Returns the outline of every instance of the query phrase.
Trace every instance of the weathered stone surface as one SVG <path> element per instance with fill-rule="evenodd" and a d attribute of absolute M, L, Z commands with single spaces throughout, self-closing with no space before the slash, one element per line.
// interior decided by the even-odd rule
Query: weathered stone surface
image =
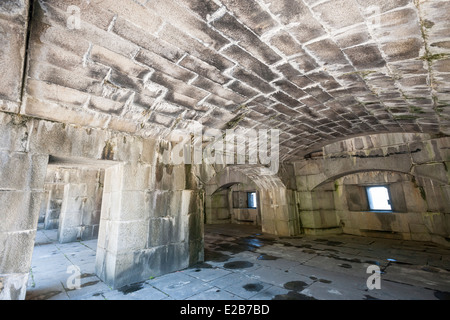
<path fill-rule="evenodd" d="M 21 100 L 20 94 L 22 89 L 22 77 L 24 69 L 26 37 L 26 24 L 22 24 L 11 21 L 5 20 L 0 15 L 0 68 L 2 68 L 2 78 L 0 92 L 0 110 L 11 112 L 19 112 L 18 107 Z M 15 12 L 20 13 L 25 7 L 23 2 L 19 1 L 15 1 L 8 4 L 2 4 L 1 10 L 11 14 Z M 25 18 L 28 13 L 24 13 Z"/>
<path fill-rule="evenodd" d="M 186 0 L 180 0 L 179 2 L 190 8 L 190 9 L 201 17 L 206 20 L 207 19 L 215 12 L 220 8 L 220 6 L 212 0 L 205 0 L 207 1 L 199 0 L 192 0 L 194 1 Z"/>
<path fill-rule="evenodd" d="M 271 17 L 270 13 L 264 10 L 256 1 L 252 0 L 239 1 L 233 0 L 225 0 L 221 2 L 223 2 L 226 7 L 236 15 L 239 20 L 244 22 L 244 24 L 257 34 L 261 35 L 268 31 L 277 26 L 276 21 Z"/>
<path fill-rule="evenodd" d="M 374 7 L 375 5 L 378 9 L 379 7 L 379 12 L 381 13 L 388 11 L 405 6 L 412 2 L 409 0 L 395 0 L 391 1 L 387 0 L 383 0 L 379 1 L 375 0 L 356 0 L 357 2 L 364 10 L 365 15 L 369 16 L 378 13 L 378 12 L 374 12 L 374 10 L 369 10 L 369 9 Z"/>
<path fill-rule="evenodd" d="M 256 90 L 253 89 L 249 86 L 237 80 L 236 80 L 227 86 L 227 87 L 236 92 L 248 98 L 250 98 L 254 97 L 259 94 Z"/>
<path fill-rule="evenodd" d="M 299 52 L 303 52 L 303 50 L 300 44 L 296 42 L 294 38 L 288 33 L 287 32 L 282 30 L 276 34 L 270 39 L 270 43 L 287 56 L 295 55 L 301 53 Z"/>
<path fill-rule="evenodd" d="M 350 230 L 355 233 L 389 231 L 406 238 L 435 239 L 449 237 L 444 215 L 448 213 L 448 142 L 444 137 L 450 133 L 449 90 L 448 1 L 279 0 L 149 1 L 91 1 L 75 0 L 70 4 L 54 0 L 34 1 L 32 9 L 28 0 L 14 0 L 0 3 L 0 68 L 3 74 L 0 84 L 0 197 L 10 205 L 0 230 L 1 244 L 0 274 L 8 276 L 8 283 L 28 272 L 33 233 L 41 206 L 37 204 L 45 186 L 45 172 L 49 159 L 70 159 L 77 165 L 106 166 L 102 222 L 99 232 L 98 274 L 113 286 L 144 280 L 148 276 L 181 269 L 202 258 L 202 197 L 196 177 L 212 179 L 224 166 L 218 164 L 206 167 L 166 164 L 167 153 L 175 147 L 173 133 L 182 129 L 187 138 L 200 123 L 204 129 L 239 129 L 240 134 L 258 129 L 279 129 L 279 160 L 283 162 L 299 160 L 322 162 L 318 167 L 304 168 L 295 165 L 292 171 L 300 174 L 281 173 L 287 184 L 251 166 L 228 176 L 233 184 L 246 175 L 262 195 L 261 218 L 263 229 L 280 235 L 291 235 L 300 232 L 299 215 L 307 222 L 306 232 Z M 363 213 L 347 212 L 341 186 L 332 182 L 356 173 L 358 183 L 367 183 L 365 171 L 402 172 L 390 175 L 373 174 L 377 182 L 390 182 L 400 211 L 414 210 L 410 215 L 370 215 L 365 226 L 359 223 Z M 64 199 L 49 196 L 48 206 L 55 210 L 61 205 L 66 213 L 80 212 L 91 205 L 86 192 L 69 192 L 81 182 L 70 182 Z M 80 216 L 70 216 L 60 238 L 82 237 L 96 232 L 93 224 L 80 225 Z M 249 208 L 231 215 L 223 197 L 217 205 L 216 221 L 259 220 Z M 22 296 L 22 288 L 6 294 Z M 82 214 L 90 224 L 96 217 Z M 299 192 L 297 201 L 288 185 Z M 60 218 L 52 211 L 50 221 Z M 405 194 L 412 194 L 411 207 Z M 25 256 L 17 260 L 17 252 Z M 394 133 L 375 136 L 369 134 Z"/>
<path fill-rule="evenodd" d="M 337 34 L 335 38 L 337 43 L 341 48 L 345 48 L 350 47 L 368 42 L 371 38 L 369 32 L 366 28 L 362 27 L 355 27 L 350 29 L 346 29 L 340 33 Z"/>
<path fill-rule="evenodd" d="M 255 88 L 266 94 L 275 91 L 275 89 L 269 84 L 250 72 L 246 70 L 241 68 L 237 68 L 233 73 L 233 76 L 240 80 L 244 82 L 251 87 Z"/>
<path fill-rule="evenodd" d="M 359 11 L 354 9 L 358 6 L 357 5 L 356 1 L 337 0 L 339 1 L 328 1 L 324 3 L 316 5 L 312 9 L 320 18 L 325 24 L 329 28 L 333 30 L 344 28 L 354 24 L 361 23 L 365 21 Z"/>
<path fill-rule="evenodd" d="M 36 212 L 36 207 L 40 206 L 40 203 L 42 199 L 42 192 L 34 191 L 33 192 L 27 191 L 1 191 L 0 196 L 2 203 L 6 203 L 10 204 L 9 211 L 5 210 L 2 213 L 2 219 L 3 223 L 0 232 L 12 232 L 33 229 L 37 223 L 36 216 L 32 215 L 28 215 L 23 219 L 17 219 L 18 217 L 11 213 L 20 212 Z"/>
<path fill-rule="evenodd" d="M 354 47 L 344 50 L 344 52 L 350 60 L 355 68 L 359 70 L 375 69 L 383 67 L 386 63 L 381 54 L 377 46 L 375 45 L 366 45 L 362 46 Z"/>
<path fill-rule="evenodd" d="M 120 16 L 118 16 L 113 26 L 113 31 L 120 36 L 136 44 L 143 48 L 160 55 L 165 58 L 175 63 L 181 58 L 183 57 L 184 53 L 181 49 L 168 43 L 149 33 L 144 28 L 140 28 L 131 22 L 124 19 Z"/>
<path fill-rule="evenodd" d="M 0 23 L 4 28 L 17 31 L 17 46 L 1 56 L 15 62 L 19 69 L 8 69 L 14 81 L 3 87 L 2 110 L 19 112 L 19 101 L 28 101 L 21 107 L 24 114 L 86 126 L 89 122 L 105 127 L 153 136 L 170 133 L 172 124 L 200 120 L 208 111 L 209 105 L 229 111 L 257 96 L 268 98 L 279 89 L 306 106 L 304 121 L 310 123 L 325 108 L 337 108 L 332 100 L 358 97 L 362 103 L 370 102 L 366 109 L 382 106 L 386 112 L 380 117 L 382 109 L 377 109 L 378 117 L 364 118 L 360 125 L 346 125 L 345 129 L 330 123 L 325 128 L 327 135 L 319 129 L 301 137 L 301 145 L 324 142 L 331 137 L 344 137 L 350 133 L 374 132 L 388 128 L 419 132 L 423 130 L 447 132 L 448 120 L 443 109 L 433 109 L 433 104 L 444 105 L 450 100 L 445 89 L 447 75 L 443 17 L 446 2 L 414 3 L 404 0 L 389 2 L 346 0 L 320 2 L 285 0 L 269 4 L 263 1 L 179 2 L 173 0 L 151 3 L 127 2 L 117 9 L 112 1 L 85 4 L 80 0 L 72 4 L 80 8 L 80 28 L 70 29 L 67 24 L 71 17 L 65 4 L 51 0 L 39 2 L 36 6 L 30 36 L 30 61 L 26 79 L 38 80 L 56 85 L 61 89 L 51 97 L 37 90 L 35 81 L 27 82 L 25 91 L 21 90 L 20 66 L 24 65 L 23 56 L 12 53 L 22 50 L 25 39 L 20 24 L 14 25 L 11 18 L 26 14 L 26 2 L 16 2 L 3 9 L 11 11 Z M 167 114 L 149 113 L 162 99 L 181 108 L 172 120 Z M 246 118 L 245 125 L 266 125 L 274 123 L 270 115 L 266 120 L 255 114 L 259 119 Z M 423 113 L 410 115 L 409 106 L 421 108 Z M 41 110 L 48 100 L 52 116 Z M 286 130 L 293 130 L 293 124 L 283 124 Z M 75 116 L 81 106 L 83 116 Z M 281 101 L 292 108 L 293 102 Z M 227 125 L 225 118 L 218 127 Z M 425 98 L 420 102 L 411 98 Z M 173 121 L 183 114 L 182 120 Z"/>
<path fill-rule="evenodd" d="M 332 226 L 324 218 L 337 216 L 334 233 L 342 230 L 346 233 L 357 234 L 368 234 L 382 231 L 399 238 L 441 242 L 439 235 L 446 234 L 449 229 L 442 228 L 441 215 L 449 210 L 444 199 L 448 178 L 441 152 L 445 150 L 446 138 L 431 139 L 426 135 L 419 136 L 404 134 L 383 134 L 351 139 L 330 145 L 323 149 L 324 155 L 294 163 L 297 188 L 297 201 L 303 227 L 310 229 L 304 233 L 318 232 Z M 372 185 L 387 185 L 390 191 L 391 203 L 394 212 L 377 213 L 369 211 L 365 188 Z M 347 160 L 352 163 L 348 168 L 337 164 Z M 397 157 L 403 157 L 403 163 L 410 162 L 405 166 L 401 166 Z M 427 211 L 437 218 L 433 223 Z M 377 163 L 371 161 L 371 158 L 378 158 Z M 433 186 L 443 185 L 435 190 Z M 360 157 L 366 162 L 358 162 Z"/>
<path fill-rule="evenodd" d="M 28 8 L 29 2 L 28 0 L 13 0 L 6 2 L 2 2 L 0 5 L 0 13 L 5 16 L 14 18 L 19 17 L 17 18 L 22 18 L 26 17 Z"/>
<path fill-rule="evenodd" d="M 224 84 L 231 79 L 225 76 L 216 68 L 198 59 L 193 56 L 186 56 L 181 60 L 180 65 L 200 75 L 220 84 Z"/>
<path fill-rule="evenodd" d="M 0 275 L 0 300 L 24 300 L 26 295 L 26 289 L 29 276 L 28 273 L 21 274 L 15 273 L 16 274 L 4 275 Z"/>
<path fill-rule="evenodd" d="M 216 20 L 211 24 L 216 28 L 236 41 L 239 41 L 241 46 L 248 51 L 253 54 L 259 59 L 268 64 L 272 64 L 282 59 L 281 57 L 272 50 L 268 45 L 264 43 L 255 35 L 247 29 L 241 24 L 233 17 L 229 14 L 225 14 L 224 16 Z"/>
<path fill-rule="evenodd" d="M 399 40 L 394 43 L 386 43 L 382 45 L 382 49 L 388 56 L 388 62 L 393 62 L 401 60 L 405 60 L 414 58 L 418 58 L 420 55 L 420 51 L 423 47 L 423 40 L 418 38 L 409 38 L 411 39 Z"/>
<path fill-rule="evenodd" d="M 217 50 L 230 42 L 226 38 L 216 31 L 210 28 L 203 19 L 199 19 L 177 3 L 176 1 L 169 1 L 158 0 L 144 4 L 152 13 L 162 18 L 163 21 L 170 23 L 175 27 L 182 30 L 196 40 L 206 45 Z"/>
<path fill-rule="evenodd" d="M 248 70 L 256 74 L 265 80 L 269 82 L 275 79 L 276 75 L 271 71 L 269 67 L 257 59 L 252 56 L 252 55 L 241 49 L 237 46 L 230 46 L 222 51 L 224 54 L 234 61 L 236 61 Z"/>
<path fill-rule="evenodd" d="M 199 42 L 185 34 L 184 34 L 182 30 L 177 29 L 172 26 L 165 24 L 163 28 L 159 33 L 159 37 L 182 50 L 186 53 L 191 54 L 211 65 L 215 66 L 218 70 L 225 70 L 233 65 L 230 61 L 221 55 L 218 54 L 217 51 L 203 45 Z"/>
<path fill-rule="evenodd" d="M 1 52 L 1 58 L 0 62 L 3 67 L 9 67 L 4 70 L 6 73 L 3 78 L 3 84 L 1 93 L 4 98 L 9 98 L 12 100 L 18 100 L 18 93 L 20 90 L 21 79 L 20 78 L 23 68 L 25 38 L 25 34 L 20 26 L 15 25 L 5 20 L 0 20 L 0 33 L 1 37 L 0 39 L 2 51 Z"/>

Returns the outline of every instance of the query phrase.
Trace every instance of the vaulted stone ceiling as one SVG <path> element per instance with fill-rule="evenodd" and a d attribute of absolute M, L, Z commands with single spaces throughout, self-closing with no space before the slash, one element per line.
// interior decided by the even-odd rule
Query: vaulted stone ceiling
<path fill-rule="evenodd" d="M 27 32 L 16 32 L 27 22 L 23 17 L 27 0 L 14 0 L 1 3 L 0 26 L 4 35 L 0 41 L 10 43 L 2 49 L 5 85 L 0 90 L 1 110 L 62 122 L 128 132 L 134 134 L 165 138 L 173 129 L 189 129 L 195 122 L 216 129 L 234 128 L 279 129 L 282 159 L 291 159 L 305 154 L 333 141 L 351 136 L 383 132 L 419 132 L 450 135 L 450 1 L 428 0 L 173 0 L 40 0 L 33 3 L 25 72 L 25 87 L 20 96 L 11 93 L 23 83 L 17 61 L 22 55 Z"/>

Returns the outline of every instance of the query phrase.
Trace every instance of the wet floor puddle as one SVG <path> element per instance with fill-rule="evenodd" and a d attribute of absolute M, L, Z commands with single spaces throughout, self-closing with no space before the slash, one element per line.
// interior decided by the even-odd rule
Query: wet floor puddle
<path fill-rule="evenodd" d="M 284 288 L 291 291 L 287 292 L 289 293 L 277 295 L 272 299 L 275 300 L 317 300 L 314 298 L 303 294 L 299 292 L 303 290 L 308 286 L 308 284 L 302 281 L 291 281 L 284 284 Z"/>
<path fill-rule="evenodd" d="M 223 262 L 228 261 L 231 257 L 219 251 L 208 249 L 205 248 L 204 252 L 205 260 L 205 261 L 218 262 Z"/>
<path fill-rule="evenodd" d="M 295 291 L 299 292 L 305 289 L 308 285 L 308 284 L 302 281 L 291 281 L 284 284 L 284 288 L 288 290 Z"/>
<path fill-rule="evenodd" d="M 262 254 L 256 259 L 259 260 L 276 260 L 279 258 L 271 255 L 266 254 Z"/>
<path fill-rule="evenodd" d="M 264 287 L 262 284 L 254 283 L 250 283 L 243 286 L 243 287 L 246 291 L 253 292 L 257 292 L 261 291 Z"/>
<path fill-rule="evenodd" d="M 308 296 L 304 294 L 299 293 L 294 291 L 290 291 L 286 294 L 277 295 L 272 299 L 275 300 L 318 300 L 313 297 Z"/>

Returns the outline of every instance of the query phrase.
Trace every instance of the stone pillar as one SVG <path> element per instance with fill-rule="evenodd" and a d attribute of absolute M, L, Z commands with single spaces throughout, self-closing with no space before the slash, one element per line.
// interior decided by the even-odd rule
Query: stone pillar
<path fill-rule="evenodd" d="M 48 160 L 48 156 L 19 151 L 10 151 L 2 150 L 0 145 L 0 263 L 0 300 L 21 300 L 25 299 L 28 276 L 30 268 L 41 202 L 44 192 L 43 188 Z"/>
<path fill-rule="evenodd" d="M 141 172 L 133 177 L 125 176 L 126 165 L 122 164 L 105 169 L 105 176 L 102 208 L 98 243 L 96 261 L 96 272 L 99 277 L 109 285 L 115 289 L 126 282 L 121 279 L 124 268 L 132 268 L 133 261 L 133 257 L 128 255 L 135 250 L 145 247 L 148 230 L 148 223 L 146 223 L 145 200 L 145 193 L 138 190 L 135 193 L 124 185 L 124 180 L 133 180 L 138 185 L 141 177 L 148 176 L 149 173 Z M 145 180 L 141 182 L 145 185 Z M 142 167 L 141 171 L 146 169 Z"/>
<path fill-rule="evenodd" d="M 58 183 L 53 183 L 51 184 L 46 184 L 45 188 L 48 193 L 48 197 L 46 205 L 46 209 L 44 221 L 44 230 L 58 229 L 60 216 L 64 193 L 64 184 Z"/>
<path fill-rule="evenodd" d="M 78 184 L 67 183 L 64 187 L 64 193 L 59 220 L 58 237 L 59 243 L 65 243 L 74 242 L 81 238 L 81 231 L 83 211 L 87 200 L 87 187 L 86 183 Z"/>
<path fill-rule="evenodd" d="M 45 177 L 45 169 L 48 160 L 43 156 L 28 154 L 27 149 L 28 132 L 26 126 L 16 122 L 11 124 L 7 116 L 0 115 L 0 300 L 7 299 L 24 299 L 26 292 L 26 284 L 30 267 L 36 228 L 39 215 L 41 194 Z M 21 1 L 0 1 L 0 65 L 2 69 L 0 92 L 0 110 L 18 114 L 20 109 L 25 55 L 29 4 L 28 0 Z"/>
<path fill-rule="evenodd" d="M 143 163 L 127 163 L 108 168 L 105 172 L 105 177 L 103 199 L 96 264 L 96 273 L 104 281 L 113 288 L 118 288 L 128 284 L 144 281 L 151 277 L 183 269 L 203 259 L 203 199 L 200 192 L 186 189 L 190 166 L 155 166 Z M 184 170 L 189 170 L 187 175 Z"/>
<path fill-rule="evenodd" d="M 282 236 L 294 236 L 300 234 L 299 219 L 295 205 L 295 194 L 290 190 L 283 188 L 277 189 L 263 189 L 259 191 L 260 199 L 261 221 L 262 231 L 271 234 Z"/>
<path fill-rule="evenodd" d="M 100 221 L 102 201 L 104 177 L 104 169 L 89 169 L 84 171 L 82 177 L 87 183 L 87 196 L 81 220 L 80 233 L 81 240 L 89 240 L 98 238 L 99 225 Z"/>
<path fill-rule="evenodd" d="M 39 223 L 41 223 L 45 225 L 45 220 L 47 212 L 47 207 L 50 193 L 49 190 L 45 189 L 44 192 L 43 198 L 41 202 L 40 211 L 38 222 Z"/>
<path fill-rule="evenodd" d="M 51 165 L 47 166 L 47 172 L 44 187 L 47 194 L 45 205 L 44 229 L 47 230 L 58 229 L 59 225 L 59 220 L 64 193 L 64 188 L 65 184 L 69 182 L 69 174 L 65 174 L 56 167 Z"/>

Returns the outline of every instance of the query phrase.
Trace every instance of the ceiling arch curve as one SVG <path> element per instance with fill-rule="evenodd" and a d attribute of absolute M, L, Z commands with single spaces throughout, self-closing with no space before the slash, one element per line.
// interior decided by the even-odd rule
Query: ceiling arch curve
<path fill-rule="evenodd" d="M 448 14 L 450 10 L 450 2 L 442 0 L 417 1 L 411 0 L 386 1 L 346 0 L 333 1 L 293 0 L 268 1 L 264 0 L 161 0 L 142 2 L 130 0 L 122 1 L 120 6 L 112 0 L 72 1 L 79 10 L 69 11 L 64 1 L 35 1 L 31 18 L 29 42 L 24 50 L 25 80 L 22 97 L 9 97 L 4 87 L 2 109 L 28 116 L 89 127 L 95 127 L 150 137 L 165 138 L 174 130 L 188 127 L 193 120 L 200 123 L 206 128 L 223 129 L 279 129 L 282 160 L 288 160 L 303 156 L 304 152 L 337 140 L 357 135 L 385 132 L 412 132 L 450 135 L 449 102 L 450 58 Z M 15 66 L 23 56 L 10 49 L 1 60 Z M 20 86 L 22 76 L 7 73 L 8 79 L 15 77 Z"/>

